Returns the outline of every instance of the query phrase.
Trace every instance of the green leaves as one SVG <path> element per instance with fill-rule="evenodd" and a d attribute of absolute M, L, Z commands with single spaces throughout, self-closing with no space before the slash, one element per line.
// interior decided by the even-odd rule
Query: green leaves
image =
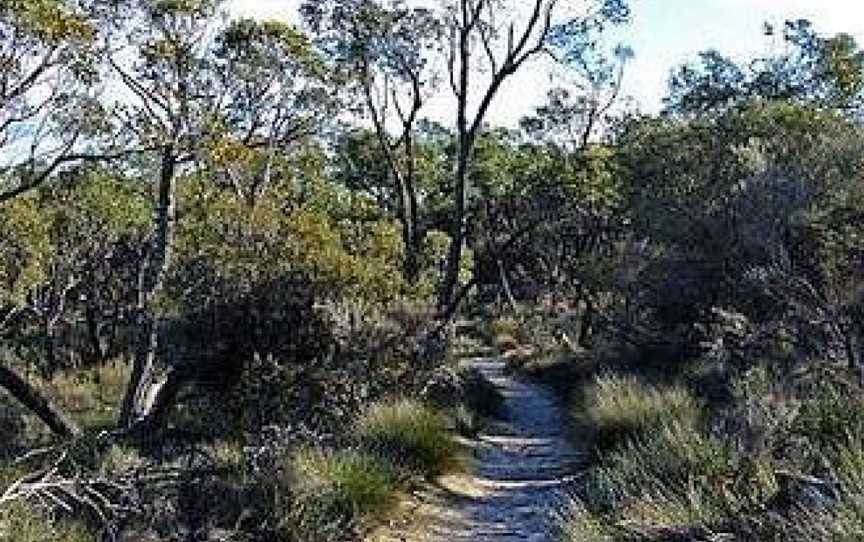
<path fill-rule="evenodd" d="M 739 64 L 716 51 L 708 51 L 700 53 L 698 62 L 687 64 L 677 69 L 671 78 L 669 94 L 664 100 L 666 113 L 676 115 L 721 114 L 736 104 L 763 99 L 809 103 L 834 109 L 847 110 L 859 107 L 864 86 L 864 54 L 852 36 L 843 33 L 827 37 L 817 34 L 809 20 L 786 21 L 783 31 L 785 49 L 762 58 L 757 58 L 747 64 Z M 767 35 L 774 35 L 774 28 L 769 26 Z"/>
<path fill-rule="evenodd" d="M 324 63 L 313 47 L 308 37 L 294 26 L 278 21 L 260 21 L 249 19 L 239 19 L 231 23 L 218 38 L 217 56 L 245 66 L 272 70 L 280 65 L 284 68 L 292 66 L 303 71 L 308 75 L 324 76 L 325 70 Z"/>
<path fill-rule="evenodd" d="M 58 45 L 64 41 L 75 41 L 86 42 L 92 40 L 95 35 L 95 30 L 90 22 L 81 13 L 76 13 L 62 0 L 0 0 L 0 24 L 6 23 L 51 45 Z"/>
<path fill-rule="evenodd" d="M 45 214 L 41 211 L 34 197 L 22 197 L 0 204 L 0 276 L 0 307 L 19 305 L 24 302 L 28 292 L 44 280 L 48 272 L 52 247 L 49 231 L 49 223 Z"/>

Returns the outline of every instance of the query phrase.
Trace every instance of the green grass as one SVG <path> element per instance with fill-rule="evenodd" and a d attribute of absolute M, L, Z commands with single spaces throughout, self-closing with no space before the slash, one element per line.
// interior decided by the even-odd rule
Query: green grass
<path fill-rule="evenodd" d="M 527 338 L 523 324 L 518 319 L 508 316 L 504 316 L 489 320 L 486 325 L 486 337 L 489 342 L 493 344 L 497 343 L 501 339 L 506 338 L 515 343 L 523 341 Z"/>
<path fill-rule="evenodd" d="M 347 533 L 360 533 L 368 521 L 386 511 L 395 499 L 399 485 L 397 473 L 387 462 L 372 454 L 361 450 L 324 451 L 316 449 L 304 449 L 294 453 L 288 460 L 286 467 L 287 485 L 292 495 L 282 512 L 282 530 L 288 534 L 286 539 L 313 542 L 343 540 Z"/>
<path fill-rule="evenodd" d="M 567 506 L 559 519 L 562 542 L 612 542 L 614 539 L 611 528 L 599 518 L 588 511 L 582 501 L 574 498 Z"/>
<path fill-rule="evenodd" d="M 449 430 L 450 420 L 442 413 L 415 401 L 404 399 L 396 401 L 374 405 L 361 416 L 355 426 L 355 436 L 363 448 L 380 455 L 410 471 L 430 477 L 459 467 L 460 447 Z"/>
<path fill-rule="evenodd" d="M 42 514 L 38 513 L 23 503 L 14 503 L 0 509 L 0 542 L 46 542 L 50 541 L 67 542 L 95 542 L 98 538 L 81 523 L 58 520 L 54 521 Z"/>
<path fill-rule="evenodd" d="M 667 426 L 671 424 L 695 425 L 702 416 L 701 406 L 685 389 L 677 387 L 659 388 L 639 382 L 636 378 L 627 376 L 606 375 L 597 377 L 594 381 L 584 392 L 582 404 L 577 406 L 576 418 L 580 425 L 589 430 L 593 435 L 595 446 L 601 450 L 612 448 L 622 441 L 643 431 Z"/>
<path fill-rule="evenodd" d="M 733 443 L 711 435 L 703 430 L 704 409 L 684 387 L 670 385 L 653 385 L 642 382 L 636 377 L 606 374 L 595 378 L 582 392 L 580 401 L 574 411 L 578 423 L 594 438 L 598 453 L 597 464 L 587 477 L 580 496 L 563 516 L 561 525 L 564 539 L 569 542 L 581 542 L 629 539 L 652 540 L 666 530 L 678 531 L 693 528 L 715 529 L 749 515 L 760 508 L 778 490 L 772 464 L 764 458 L 745 456 Z"/>

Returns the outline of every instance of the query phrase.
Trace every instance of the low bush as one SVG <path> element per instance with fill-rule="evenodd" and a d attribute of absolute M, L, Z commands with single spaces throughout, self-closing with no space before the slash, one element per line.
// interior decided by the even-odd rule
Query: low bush
<path fill-rule="evenodd" d="M 460 447 L 449 430 L 450 422 L 444 414 L 415 401 L 403 399 L 374 405 L 363 414 L 356 423 L 355 432 L 356 438 L 363 448 L 388 459 L 410 471 L 430 477 L 458 467 Z"/>
<path fill-rule="evenodd" d="M 577 408 L 576 417 L 578 422 L 592 433 L 595 446 L 601 450 L 612 448 L 625 439 L 634 436 L 643 431 L 678 424 L 685 426 L 696 425 L 702 414 L 700 406 L 686 390 L 676 387 L 661 389 L 640 382 L 634 377 L 611 375 L 598 376 L 585 391 L 581 403 Z"/>

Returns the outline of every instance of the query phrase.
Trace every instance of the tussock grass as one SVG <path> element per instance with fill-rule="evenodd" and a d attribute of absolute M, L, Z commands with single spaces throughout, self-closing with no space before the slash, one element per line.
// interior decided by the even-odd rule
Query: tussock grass
<path fill-rule="evenodd" d="M 639 382 L 636 378 L 628 376 L 605 375 L 597 377 L 585 391 L 581 404 L 577 406 L 576 417 L 578 423 L 592 433 L 595 445 L 601 450 L 612 448 L 624 440 L 646 430 L 659 428 L 674 424 L 683 426 L 696 425 L 702 416 L 701 406 L 684 388 L 673 387 L 661 389 Z"/>
<path fill-rule="evenodd" d="M 36 381 L 36 385 L 48 394 L 58 400 L 79 424 L 85 428 L 103 428 L 111 426 L 116 416 L 116 407 L 119 403 L 128 381 L 130 368 L 127 364 L 116 361 L 72 372 L 60 372 L 50 381 Z"/>
<path fill-rule="evenodd" d="M 825 507 L 812 509 L 800 509 L 789 525 L 782 526 L 784 531 L 790 534 L 786 537 L 793 542 L 856 542 L 864 539 L 864 435 L 857 433 L 849 433 L 842 441 L 835 444 L 830 454 L 833 460 L 831 463 L 832 477 L 837 482 L 838 494 L 836 501 Z"/>
<path fill-rule="evenodd" d="M 507 341 L 517 344 L 526 338 L 523 325 L 518 319 L 511 317 L 505 316 L 489 320 L 486 325 L 486 338 L 493 344 L 497 346 L 499 341 Z"/>
<path fill-rule="evenodd" d="M 639 381 L 637 377 L 607 374 L 597 377 L 583 392 L 575 412 L 578 422 L 594 435 L 599 454 L 598 463 L 588 476 L 578 498 L 572 503 L 561 524 L 564 539 L 571 542 L 617 540 L 623 539 L 646 540 L 663 539 L 663 532 L 688 532 L 692 529 L 713 529 L 737 521 L 763 506 L 778 489 L 773 466 L 768 458 L 744 455 L 736 444 L 706 431 L 703 423 L 705 415 L 702 405 L 683 387 L 671 385 L 652 385 Z"/>
<path fill-rule="evenodd" d="M 97 536 L 88 529 L 82 523 L 51 519 L 42 514 L 38 513 L 24 503 L 14 503 L 10 505 L 0 509 L 0 542 L 46 542 L 50 541 L 67 542 L 94 542 L 98 540 Z"/>
<path fill-rule="evenodd" d="M 566 542 L 612 542 L 614 538 L 610 527 L 586 509 L 584 503 L 578 499 L 573 499 L 567 506 L 558 518 L 560 527 L 560 538 Z"/>
<path fill-rule="evenodd" d="M 459 459 L 460 447 L 449 430 L 450 422 L 446 415 L 416 401 L 404 399 L 374 405 L 361 416 L 355 426 L 355 436 L 362 447 L 375 453 L 410 471 L 430 477 L 459 467 Z"/>
<path fill-rule="evenodd" d="M 285 467 L 287 483 L 292 495 L 282 510 L 281 529 L 289 540 L 320 542 L 343 540 L 347 533 L 362 531 L 369 519 L 385 511 L 394 500 L 398 489 L 398 479 L 396 471 L 379 457 L 361 450 L 324 451 L 316 449 L 302 449 L 290 456 Z"/>

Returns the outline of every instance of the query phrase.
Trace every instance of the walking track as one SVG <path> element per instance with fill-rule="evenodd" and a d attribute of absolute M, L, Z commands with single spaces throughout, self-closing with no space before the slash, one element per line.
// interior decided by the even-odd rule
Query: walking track
<path fill-rule="evenodd" d="M 408 505 L 413 509 L 404 525 L 392 525 L 372 535 L 373 542 L 509 542 L 518 541 L 555 542 L 555 514 L 561 507 L 582 457 L 567 438 L 563 422 L 566 418 L 565 406 L 546 388 L 505 373 L 503 362 L 496 360 L 471 361 L 505 396 L 506 411 L 502 420 L 491 423 L 475 448 L 475 460 L 466 473 L 443 477 L 436 485 L 418 492 Z"/>

